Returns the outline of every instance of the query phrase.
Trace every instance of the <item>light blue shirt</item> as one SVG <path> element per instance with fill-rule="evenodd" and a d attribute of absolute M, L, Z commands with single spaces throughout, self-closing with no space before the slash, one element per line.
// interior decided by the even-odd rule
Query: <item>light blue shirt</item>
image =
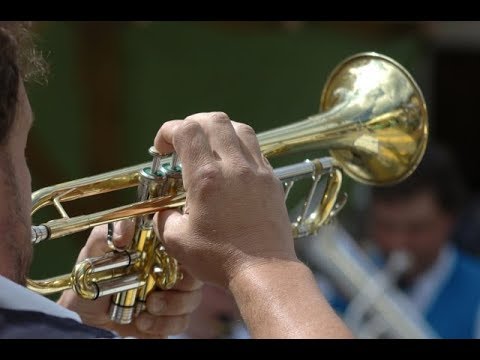
<path fill-rule="evenodd" d="M 0 307 L 5 309 L 31 311 L 41 312 L 50 315 L 63 318 L 69 318 L 82 323 L 79 315 L 75 312 L 71 311 L 51 300 L 28 289 L 0 275 Z"/>

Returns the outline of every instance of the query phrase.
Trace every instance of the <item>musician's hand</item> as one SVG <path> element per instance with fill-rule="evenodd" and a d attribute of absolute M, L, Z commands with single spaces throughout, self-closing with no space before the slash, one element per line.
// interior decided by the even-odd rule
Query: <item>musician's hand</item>
<path fill-rule="evenodd" d="M 242 270 L 267 262 L 279 260 L 298 261 L 295 254 L 290 222 L 284 200 L 284 191 L 280 182 L 275 176 L 272 168 L 261 152 L 257 138 L 251 127 L 231 121 L 225 113 L 200 113 L 188 117 L 184 120 L 176 120 L 165 123 L 160 129 L 155 139 L 155 147 L 160 153 L 177 152 L 183 166 L 183 180 L 187 195 L 187 206 L 184 214 L 169 210 L 156 215 L 159 233 L 163 239 L 168 251 L 193 273 L 202 280 L 225 286 Z"/>
<path fill-rule="evenodd" d="M 78 313 L 85 324 L 112 330 L 123 336 L 131 336 L 141 338 L 160 338 L 181 333 L 185 330 L 188 324 L 190 314 L 200 304 L 202 283 L 193 277 L 182 268 L 183 278 L 172 290 L 152 292 L 147 299 L 147 310 L 142 313 L 131 324 L 121 325 L 113 322 L 109 319 L 108 312 L 111 300 L 111 296 L 102 297 L 94 301 L 82 299 L 71 290 L 64 291 L 58 303 Z M 107 228 L 105 224 L 93 230 L 85 246 L 80 253 L 78 262 L 88 257 L 104 255 L 109 250 L 106 240 Z M 132 222 L 128 220 L 115 224 L 113 242 L 119 248 L 126 246 L 132 237 L 134 229 Z"/>

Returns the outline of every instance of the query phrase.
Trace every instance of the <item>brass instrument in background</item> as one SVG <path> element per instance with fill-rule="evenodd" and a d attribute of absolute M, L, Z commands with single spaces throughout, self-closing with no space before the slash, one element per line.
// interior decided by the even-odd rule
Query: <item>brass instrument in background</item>
<path fill-rule="evenodd" d="M 394 60 L 376 53 L 361 53 L 348 58 L 335 68 L 325 85 L 321 99 L 320 113 L 295 123 L 257 134 L 263 155 L 270 157 L 308 150 L 329 149 L 331 156 L 303 162 L 275 169 L 275 173 L 285 186 L 286 198 L 295 181 L 304 178 L 313 178 L 313 184 L 304 204 L 302 213 L 292 225 L 295 238 L 312 234 L 339 211 L 345 201 L 337 201 L 342 179 L 342 171 L 359 182 L 374 185 L 384 185 L 401 181 L 414 171 L 425 151 L 428 133 L 427 110 L 421 91 L 409 73 Z M 43 294 L 49 294 L 71 288 L 87 300 L 114 293 L 110 314 L 112 319 L 120 323 L 128 323 L 144 308 L 147 295 L 153 288 L 170 289 L 181 276 L 176 260 L 168 255 L 153 230 L 153 214 L 163 209 L 183 207 L 185 200 L 185 193 L 182 186 L 181 167 L 174 154 L 163 156 L 151 148 L 153 163 L 146 163 L 41 189 L 32 194 L 33 209 L 32 214 L 44 206 L 53 205 L 62 217 L 37 226 L 32 226 L 32 243 L 56 238 L 127 218 L 135 218 L 136 228 L 134 240 L 126 251 L 112 251 L 101 257 L 87 259 L 75 266 L 72 273 L 43 280 L 28 280 L 28 288 Z M 70 218 L 62 206 L 64 202 L 134 186 L 138 187 L 137 202 L 120 207 L 91 214 Z M 313 212 L 309 212 L 316 187 L 323 176 L 327 178 L 323 196 Z"/>
<path fill-rule="evenodd" d="M 417 306 L 413 304 L 409 297 L 396 286 L 396 281 L 410 266 L 407 253 L 396 252 L 388 257 L 384 268 L 380 268 L 338 223 L 331 222 L 320 230 L 317 234 L 303 238 L 300 245 L 304 259 L 320 276 L 320 284 L 324 280 L 348 301 L 348 305 L 342 313 L 342 319 L 356 337 L 366 339 L 391 338 L 395 339 L 412 338 L 438 339 L 438 335 L 428 322 Z"/>

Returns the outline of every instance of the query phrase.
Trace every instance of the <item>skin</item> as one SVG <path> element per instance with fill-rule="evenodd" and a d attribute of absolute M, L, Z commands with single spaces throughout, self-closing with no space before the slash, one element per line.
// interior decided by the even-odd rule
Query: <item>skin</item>
<path fill-rule="evenodd" d="M 202 288 L 202 301 L 198 308 L 192 313 L 190 322 L 186 334 L 189 338 L 196 339 L 210 339 L 230 337 L 234 325 L 241 323 L 240 315 L 236 306 L 233 296 L 222 288 L 208 284 Z"/>
<path fill-rule="evenodd" d="M 410 196 L 390 202 L 375 200 L 372 207 L 372 214 L 370 226 L 371 235 L 382 252 L 387 255 L 393 251 L 400 250 L 407 251 L 412 257 L 412 266 L 406 275 L 406 279 L 411 280 L 431 267 L 438 257 L 442 248 L 448 243 L 450 234 L 453 228 L 455 218 L 438 204 L 434 195 L 430 190 L 422 190 Z"/>
<path fill-rule="evenodd" d="M 25 156 L 28 134 L 33 119 L 30 104 L 22 82 L 19 89 L 16 117 L 7 141 L 0 151 L 0 215 L 0 228 L 2 235 L 0 243 L 0 274 L 20 284 L 24 284 L 31 261 L 32 247 L 30 242 L 31 210 L 31 179 Z M 107 312 L 111 297 L 105 297 L 96 301 L 85 300 L 76 296 L 73 291 L 65 291 L 59 300 L 60 304 L 78 313 L 86 324 L 115 330 L 122 335 L 140 337 L 163 337 L 183 332 L 187 326 L 189 315 L 200 303 L 202 283 L 183 270 L 185 277 L 172 291 L 157 291 L 152 293 L 147 300 L 147 310 L 139 316 L 133 324 L 119 326 L 108 319 Z M 79 260 L 93 256 L 101 255 L 109 250 L 106 244 L 106 228 L 95 228 L 79 256 Z M 130 222 L 116 224 L 114 242 L 119 247 L 125 246 L 130 240 L 133 229 Z"/>
<path fill-rule="evenodd" d="M 251 127 L 231 121 L 225 113 L 197 113 L 184 119 L 164 123 L 155 139 L 155 146 L 160 153 L 176 151 L 182 163 L 184 184 L 187 196 L 187 207 L 183 214 L 176 211 L 166 211 L 157 215 L 158 233 L 163 239 L 168 251 L 201 280 L 227 288 L 233 296 L 253 338 L 351 338 L 351 333 L 333 311 L 320 292 L 310 270 L 297 259 L 281 183 L 273 174 L 273 170 L 262 154 L 255 134 Z"/>
<path fill-rule="evenodd" d="M 0 185 L 0 196 L 3 200 L 0 205 L 0 224 L 2 235 L 2 240 L 0 244 L 0 274 L 16 282 L 24 284 L 27 271 L 31 261 L 32 253 L 32 247 L 30 243 L 30 231 L 31 221 L 30 216 L 31 202 L 30 198 L 31 190 L 31 179 L 25 157 L 25 152 L 29 130 L 32 123 L 32 113 L 24 87 L 20 85 L 18 97 L 19 100 L 15 119 L 6 143 L 0 153 L 0 160 L 2 164 L 0 171 L 1 180 Z"/>

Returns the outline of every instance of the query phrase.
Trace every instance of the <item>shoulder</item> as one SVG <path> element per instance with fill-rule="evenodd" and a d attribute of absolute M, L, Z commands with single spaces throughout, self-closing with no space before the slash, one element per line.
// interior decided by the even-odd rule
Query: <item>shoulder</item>
<path fill-rule="evenodd" d="M 470 255 L 460 250 L 456 249 L 456 256 L 454 265 L 448 282 L 450 290 L 454 293 L 460 294 L 462 293 L 469 294 L 479 301 L 480 301 L 480 286 L 478 286 L 480 279 L 480 259 Z"/>
<path fill-rule="evenodd" d="M 461 250 L 456 249 L 457 257 L 457 267 L 463 272 L 471 276 L 476 276 L 478 281 L 480 282 L 480 259 L 469 254 Z"/>
<path fill-rule="evenodd" d="M 24 339 L 28 338 L 49 339 L 93 338 L 116 338 L 117 334 L 98 328 L 91 327 L 81 323 L 71 318 L 64 318 L 47 314 L 41 312 L 25 310 L 17 310 L 0 308 L 0 338 L 19 338 Z"/>

